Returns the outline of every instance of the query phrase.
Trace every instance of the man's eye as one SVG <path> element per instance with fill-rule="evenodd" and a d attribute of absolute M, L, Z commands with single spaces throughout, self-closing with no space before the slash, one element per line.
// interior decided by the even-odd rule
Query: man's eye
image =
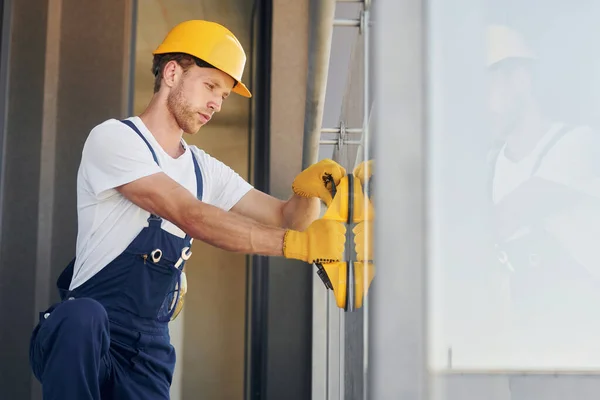
<path fill-rule="evenodd" d="M 207 83 L 206 86 L 208 88 L 211 90 L 215 89 L 214 88 L 214 85 L 213 85 L 209 83 Z"/>

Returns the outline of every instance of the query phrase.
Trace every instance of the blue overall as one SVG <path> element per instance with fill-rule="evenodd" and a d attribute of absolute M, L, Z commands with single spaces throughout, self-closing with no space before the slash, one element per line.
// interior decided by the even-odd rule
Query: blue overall
<path fill-rule="evenodd" d="M 71 291 L 69 287 L 73 273 L 74 260 L 64 269 L 57 282 L 61 300 L 40 314 L 40 319 L 32 334 L 30 346 L 30 362 L 34 375 L 43 385 L 43 399 L 48 400 L 127 399 L 169 399 L 169 391 L 176 359 L 175 351 L 170 342 L 168 323 L 173 314 L 175 303 L 179 296 L 178 284 L 185 262 L 176 269 L 175 265 L 186 246 L 190 246 L 190 236 L 180 238 L 161 229 L 161 217 L 150 215 L 148 224 L 122 253 L 84 284 Z M 190 153 L 194 164 L 197 183 L 197 198 L 202 199 L 202 178 L 197 159 Z M 124 121 L 144 140 L 158 165 L 158 160 L 152 147 L 133 123 Z M 163 251 L 159 262 L 154 263 L 150 253 L 156 249 Z"/>

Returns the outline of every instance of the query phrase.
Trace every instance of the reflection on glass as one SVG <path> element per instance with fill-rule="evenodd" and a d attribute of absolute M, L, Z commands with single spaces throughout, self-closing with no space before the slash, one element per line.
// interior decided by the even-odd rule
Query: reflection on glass
<path fill-rule="evenodd" d="M 432 20 L 429 107 L 431 147 L 432 240 L 431 307 L 431 366 L 436 370 L 512 370 L 525 371 L 600 370 L 600 319 L 596 310 L 600 300 L 600 268 L 596 250 L 600 241 L 600 135 L 597 115 L 599 91 L 598 83 L 600 56 L 591 45 L 600 32 L 595 20 L 600 14 L 600 5 L 589 3 L 577 11 L 552 0 L 542 7 L 508 1 L 467 15 L 444 12 L 454 5 L 432 0 Z"/>
<path fill-rule="evenodd" d="M 595 269 L 596 257 L 590 253 L 598 236 L 594 234 L 600 203 L 594 193 L 598 159 L 594 157 L 600 143 L 598 135 L 589 126 L 574 124 L 561 120 L 546 111 L 539 96 L 533 65 L 538 59 L 514 30 L 503 26 L 490 26 L 488 30 L 488 61 L 490 92 L 490 109 L 497 142 L 490 158 L 492 228 L 500 266 L 507 270 L 510 287 L 509 293 L 508 348 L 511 358 L 508 362 L 518 368 L 583 368 L 600 366 L 600 347 L 596 344 L 600 326 L 594 315 L 594 306 L 600 299 L 600 292 Z"/>

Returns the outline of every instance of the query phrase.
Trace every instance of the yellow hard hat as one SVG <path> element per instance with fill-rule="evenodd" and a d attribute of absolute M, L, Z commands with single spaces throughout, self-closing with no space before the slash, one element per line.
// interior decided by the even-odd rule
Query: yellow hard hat
<path fill-rule="evenodd" d="M 185 53 L 196 57 L 210 64 L 231 76 L 237 82 L 232 91 L 245 97 L 252 97 L 250 92 L 241 80 L 246 61 L 246 55 L 240 43 L 233 33 L 223 26 L 217 23 L 203 20 L 189 20 L 176 25 L 167 35 L 164 40 L 152 54 L 179 53 Z"/>
<path fill-rule="evenodd" d="M 487 30 L 487 56 L 486 65 L 489 67 L 505 59 L 514 58 L 528 59 L 532 60 L 537 58 L 528 47 L 522 37 L 515 30 L 503 25 L 490 25 Z"/>

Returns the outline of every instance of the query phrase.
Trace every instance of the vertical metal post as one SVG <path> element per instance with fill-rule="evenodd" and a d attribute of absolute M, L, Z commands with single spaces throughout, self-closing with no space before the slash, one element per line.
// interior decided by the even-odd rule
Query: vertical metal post
<path fill-rule="evenodd" d="M 254 144 L 254 186 L 266 193 L 270 193 L 271 172 L 270 168 L 271 156 L 270 134 L 271 112 L 270 96 L 271 84 L 272 19 L 273 5 L 271 0 L 259 0 L 254 8 L 253 23 L 255 28 L 256 52 L 253 56 L 253 63 L 262 65 L 252 77 L 254 87 L 261 89 L 255 91 L 256 110 L 253 123 L 255 135 Z M 248 399 L 253 400 L 264 399 L 268 397 L 268 386 L 269 304 L 269 269 L 271 262 L 270 258 L 254 255 L 250 265 L 250 278 L 248 282 L 249 312 L 249 350 L 247 351 L 249 374 L 246 378 L 247 392 Z"/>
<path fill-rule="evenodd" d="M 303 150 L 302 157 L 302 169 L 316 162 L 318 158 L 327 82 L 336 4 L 336 0 L 309 0 L 310 27 L 309 36 L 309 51 Z M 331 300 L 319 277 L 314 272 L 313 281 L 313 307 L 312 376 L 312 399 L 317 400 L 330 399 L 330 391 L 335 389 L 330 386 L 330 372 L 332 365 L 336 365 L 336 357 L 339 353 L 335 343 L 336 329 L 330 329 L 332 319 L 337 320 L 331 313 Z"/>
<path fill-rule="evenodd" d="M 8 73 L 9 69 L 9 48 L 11 40 L 11 32 L 12 0 L 2 0 L 1 5 L 0 43 L 0 188 L 4 187 L 6 147 L 6 138 L 8 105 L 9 101 L 8 95 L 9 77 Z M 0 190 L 0 228 L 4 220 L 3 212 L 4 198 Z M 0 244 L 2 240 L 2 230 L 0 229 Z"/>
<path fill-rule="evenodd" d="M 129 37 L 126 37 L 126 51 L 125 58 L 128 58 L 129 62 L 125 64 L 127 70 L 124 73 L 124 86 L 123 115 L 126 117 L 134 114 L 135 82 L 136 74 L 135 76 L 137 36 L 138 14 L 138 0 L 129 0 L 126 9 L 127 17 L 125 20 L 126 31 L 129 31 Z"/>
<path fill-rule="evenodd" d="M 377 182 L 385 185 L 385 192 L 374 198 L 378 217 L 375 225 L 376 245 L 377 275 L 370 293 L 369 380 L 369 398 L 378 400 L 397 399 L 426 400 L 428 395 L 427 352 L 426 251 L 427 247 L 426 224 L 426 193 L 425 102 L 426 62 L 424 49 L 426 44 L 424 8 L 426 4 L 423 0 L 379 0 L 374 3 L 374 41 L 377 45 L 375 52 L 375 90 L 377 107 L 375 113 L 377 130 L 383 133 L 375 142 L 377 165 Z"/>
<path fill-rule="evenodd" d="M 309 34 L 309 52 L 305 118 L 304 131 L 304 144 L 302 160 L 302 167 L 305 168 L 317 161 L 323 114 L 330 56 L 333 26 L 336 4 L 335 0 L 309 0 L 311 26 Z"/>

